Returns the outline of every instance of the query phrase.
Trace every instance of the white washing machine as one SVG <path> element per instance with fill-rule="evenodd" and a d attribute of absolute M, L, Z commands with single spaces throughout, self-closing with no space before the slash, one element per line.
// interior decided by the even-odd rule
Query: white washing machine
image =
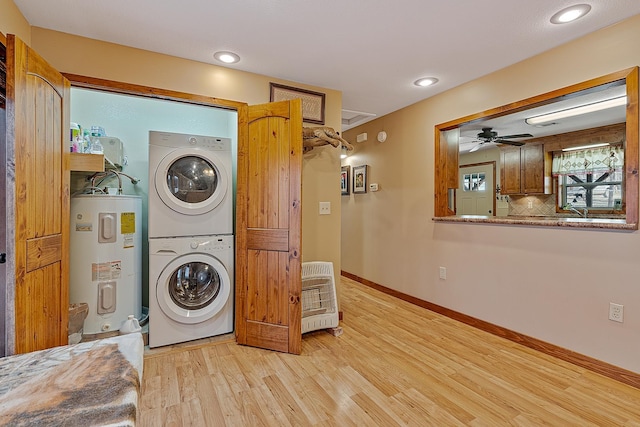
<path fill-rule="evenodd" d="M 149 131 L 149 192 L 148 215 L 148 238 L 226 234 L 233 234 L 232 155 L 230 138 Z"/>
<path fill-rule="evenodd" d="M 230 235 L 205 236 L 149 239 L 149 278 L 150 286 L 149 309 L 149 347 L 157 347 L 234 332 L 234 238 Z"/>

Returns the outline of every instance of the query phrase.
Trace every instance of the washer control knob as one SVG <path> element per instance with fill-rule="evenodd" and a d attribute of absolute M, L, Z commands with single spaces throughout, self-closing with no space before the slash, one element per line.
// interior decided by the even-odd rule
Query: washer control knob
<path fill-rule="evenodd" d="M 200 244 L 196 241 L 194 241 L 190 243 L 190 247 L 193 249 L 197 249 L 199 245 Z"/>
<path fill-rule="evenodd" d="M 196 138 L 192 136 L 192 137 L 189 138 L 188 143 L 192 145 L 196 145 L 197 141 L 197 138 Z"/>

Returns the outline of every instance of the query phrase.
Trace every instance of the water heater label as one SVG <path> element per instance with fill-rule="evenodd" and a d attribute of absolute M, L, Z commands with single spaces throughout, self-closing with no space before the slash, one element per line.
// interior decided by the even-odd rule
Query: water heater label
<path fill-rule="evenodd" d="M 135 212 L 121 212 L 121 234 L 135 234 Z"/>
<path fill-rule="evenodd" d="M 123 236 L 123 248 L 132 248 L 135 246 L 134 241 L 135 234 L 126 234 L 124 235 Z"/>
<path fill-rule="evenodd" d="M 83 231 L 90 232 L 92 231 L 92 223 L 76 223 L 76 231 L 81 232 L 85 232 Z"/>
<path fill-rule="evenodd" d="M 118 279 L 121 277 L 122 265 L 122 260 L 117 260 L 119 261 L 114 261 L 102 263 L 92 263 L 92 281 L 101 281 Z"/>

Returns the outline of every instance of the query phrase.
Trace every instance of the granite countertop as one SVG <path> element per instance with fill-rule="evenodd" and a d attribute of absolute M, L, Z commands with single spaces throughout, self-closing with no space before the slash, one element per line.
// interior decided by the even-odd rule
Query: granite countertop
<path fill-rule="evenodd" d="M 627 223 L 625 218 L 607 218 L 591 217 L 587 218 L 575 217 L 547 216 L 500 216 L 460 215 L 462 216 L 433 217 L 433 221 L 437 222 L 460 223 L 497 224 L 533 226 L 558 227 L 598 229 L 619 230 L 638 230 L 638 223 Z"/>

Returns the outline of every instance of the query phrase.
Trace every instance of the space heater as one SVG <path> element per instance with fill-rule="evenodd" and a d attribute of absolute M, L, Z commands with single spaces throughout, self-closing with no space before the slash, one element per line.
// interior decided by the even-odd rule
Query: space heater
<path fill-rule="evenodd" d="M 330 262 L 314 261 L 316 262 L 302 262 L 302 333 L 318 330 L 338 327 L 339 319 L 333 268 L 333 264 Z"/>

